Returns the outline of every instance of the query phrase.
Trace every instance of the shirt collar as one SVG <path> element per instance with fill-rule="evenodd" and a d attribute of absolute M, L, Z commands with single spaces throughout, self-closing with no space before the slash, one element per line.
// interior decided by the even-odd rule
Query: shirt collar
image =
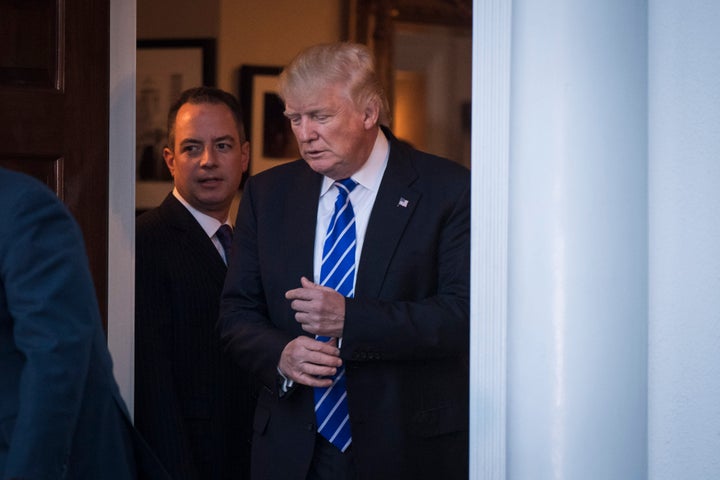
<path fill-rule="evenodd" d="M 190 212 L 206 233 L 211 238 L 222 224 L 216 219 L 198 210 L 189 204 L 181 195 L 175 187 L 173 190 L 173 194 L 185 207 Z M 228 224 L 227 219 L 224 223 Z"/>
<path fill-rule="evenodd" d="M 378 129 L 378 133 L 372 150 L 367 160 L 358 171 L 350 177 L 354 180 L 361 186 L 373 192 L 378 189 L 389 155 L 389 143 L 381 129 Z M 321 191 L 321 197 L 330 190 L 335 181 L 328 177 L 324 176 Z"/>

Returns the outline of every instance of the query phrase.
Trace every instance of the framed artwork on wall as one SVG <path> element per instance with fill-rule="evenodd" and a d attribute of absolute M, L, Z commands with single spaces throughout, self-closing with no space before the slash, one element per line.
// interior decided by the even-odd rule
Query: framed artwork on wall
<path fill-rule="evenodd" d="M 204 38 L 197 39 L 157 39 L 137 41 L 136 114 L 136 210 L 140 212 L 157 206 L 172 188 L 172 180 L 162 157 L 162 150 L 166 142 L 166 126 L 168 109 L 183 90 L 200 85 L 215 86 L 216 54 L 216 39 Z"/>
<path fill-rule="evenodd" d="M 277 94 L 277 80 L 282 68 L 275 66 L 242 65 L 240 69 L 239 78 L 239 95 L 243 110 L 245 127 L 251 146 L 251 156 L 249 168 L 249 175 L 253 175 L 274 166 L 300 158 L 299 151 L 288 120 L 284 115 L 284 105 Z"/>

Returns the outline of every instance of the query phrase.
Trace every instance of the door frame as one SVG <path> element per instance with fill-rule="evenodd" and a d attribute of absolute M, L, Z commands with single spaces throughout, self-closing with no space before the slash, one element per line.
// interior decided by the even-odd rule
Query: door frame
<path fill-rule="evenodd" d="M 108 346 L 114 361 L 114 375 L 131 415 L 133 414 L 134 380 L 134 298 L 135 222 L 135 112 L 136 0 L 112 0 L 110 4 L 110 55 L 109 106 L 109 168 L 108 217 Z"/>
<path fill-rule="evenodd" d="M 476 162 L 472 170 L 471 311 L 474 327 L 471 332 L 471 363 L 470 478 L 505 479 L 505 356 L 506 301 L 507 195 L 509 86 L 511 0 L 473 0 L 473 60 L 472 159 L 480 158 L 478 152 L 485 147 L 495 145 L 497 149 L 483 151 L 483 166 Z M 132 416 L 134 389 L 134 343 L 135 177 L 134 160 L 135 132 L 135 84 L 136 0 L 118 0 L 111 2 L 110 25 L 110 106 L 109 173 L 111 178 L 109 195 L 108 304 L 108 344 L 115 363 L 114 374 Z M 496 113 L 488 118 L 481 116 L 488 111 Z M 491 270 L 483 269 L 483 265 L 495 265 Z M 494 44 L 490 52 L 480 50 Z M 500 188 L 483 188 L 488 183 Z M 484 212 L 475 207 L 486 205 Z M 493 229 L 480 228 L 488 225 Z"/>

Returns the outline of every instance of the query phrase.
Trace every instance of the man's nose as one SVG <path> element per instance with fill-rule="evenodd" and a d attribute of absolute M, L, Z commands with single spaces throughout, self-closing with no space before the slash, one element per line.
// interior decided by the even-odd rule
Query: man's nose
<path fill-rule="evenodd" d="M 205 148 L 201 157 L 201 166 L 206 167 L 212 166 L 216 164 L 217 159 L 215 150 L 212 148 Z"/>
<path fill-rule="evenodd" d="M 293 129 L 297 138 L 301 142 L 307 142 L 312 140 L 316 138 L 315 130 L 313 123 L 303 118 Z"/>

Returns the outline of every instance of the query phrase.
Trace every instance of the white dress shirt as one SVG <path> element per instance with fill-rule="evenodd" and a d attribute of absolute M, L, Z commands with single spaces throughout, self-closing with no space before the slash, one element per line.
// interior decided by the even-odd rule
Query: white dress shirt
<path fill-rule="evenodd" d="M 389 144 L 384 134 L 379 130 L 374 146 L 368 159 L 359 170 L 350 177 L 359 184 L 349 194 L 356 221 L 356 233 L 357 243 L 355 253 L 355 278 L 357 278 L 358 267 L 370 214 L 389 158 Z M 328 177 L 324 177 L 320 193 L 320 199 L 318 207 L 314 252 L 314 282 L 318 284 L 322 262 L 322 254 L 324 241 L 330 221 L 334 212 L 334 206 L 338 192 L 333 180 Z"/>

